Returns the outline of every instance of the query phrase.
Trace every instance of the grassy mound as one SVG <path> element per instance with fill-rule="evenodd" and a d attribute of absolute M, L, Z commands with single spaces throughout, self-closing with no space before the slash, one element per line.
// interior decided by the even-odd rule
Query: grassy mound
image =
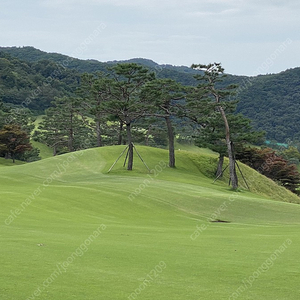
<path fill-rule="evenodd" d="M 227 186 L 226 177 L 214 184 L 212 177 L 217 157 L 210 153 L 192 152 L 183 150 L 177 151 L 177 169 L 167 168 L 167 151 L 142 146 L 137 149 L 153 172 L 149 173 L 135 155 L 134 171 L 128 172 L 122 167 L 124 158 L 120 160 L 111 172 L 107 171 L 124 148 L 123 146 L 113 146 L 73 153 L 13 167 L 2 167 L 0 199 L 1 203 L 0 219 L 1 245 L 0 259 L 1 263 L 0 290 L 1 299 L 193 299 L 297 299 L 299 250 L 300 206 L 289 202 L 297 201 L 295 196 L 260 175 L 253 173 L 257 180 L 251 181 L 251 191 L 232 192 Z M 249 178 L 253 171 L 244 166 L 243 170 Z"/>

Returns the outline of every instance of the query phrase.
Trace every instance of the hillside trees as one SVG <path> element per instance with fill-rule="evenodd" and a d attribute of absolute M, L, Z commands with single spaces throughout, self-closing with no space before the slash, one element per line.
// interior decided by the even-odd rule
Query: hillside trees
<path fill-rule="evenodd" d="M 75 137 L 88 128 L 92 128 L 97 138 L 96 146 L 102 146 L 102 127 L 106 126 L 108 120 L 118 120 L 120 126 L 119 141 L 120 143 L 124 124 L 126 126 L 127 140 L 129 151 L 129 156 L 127 169 L 132 171 L 133 159 L 133 149 L 131 128 L 133 123 L 144 115 L 147 109 L 140 96 L 141 90 L 145 83 L 154 79 L 154 74 L 150 73 L 148 69 L 133 63 L 115 65 L 108 69 L 108 74 L 98 73 L 96 75 L 84 74 L 82 78 L 81 86 L 77 91 L 79 98 L 68 97 L 58 98 L 53 102 L 54 106 L 46 111 L 46 116 L 40 126 L 41 131 L 37 132 L 38 136 L 43 135 L 48 145 L 52 145 L 55 154 L 57 151 L 55 146 L 66 144 L 66 138 L 69 152 L 74 150 Z M 87 136 L 91 137 L 90 131 Z M 90 119 L 94 120 L 91 123 Z"/>
<path fill-rule="evenodd" d="M 14 124 L 10 124 L 12 125 L 5 125 L 1 131 L 0 129 L 0 152 L 5 153 L 5 158 L 9 158 L 10 155 L 14 164 L 15 162 L 15 157 L 17 153 L 24 153 L 24 152 L 32 150 L 32 147 L 30 143 L 30 138 L 26 132 L 18 125 Z"/>
<path fill-rule="evenodd" d="M 73 94 L 79 83 L 79 79 L 80 75 L 76 71 L 63 68 L 54 62 L 49 60 L 45 60 L 36 62 L 28 62 L 20 60 L 0 51 L 0 96 L 3 102 L 15 105 L 21 108 L 28 108 L 40 113 L 50 106 L 55 97 L 69 96 Z"/>
<path fill-rule="evenodd" d="M 80 85 L 75 96 L 74 92 L 78 82 L 77 76 L 75 71 L 66 72 L 54 63 L 42 62 L 27 64 L 7 56 L 2 55 L 0 63 L 3 68 L 0 80 L 0 87 L 5 89 L 9 89 L 9 93 L 4 92 L 4 99 L 11 97 L 13 103 L 4 109 L 0 109 L 1 127 L 7 123 L 11 126 L 22 126 L 29 134 L 33 127 L 33 119 L 28 108 L 32 107 L 36 108 L 40 100 L 42 107 L 48 107 L 48 100 L 58 95 L 50 108 L 46 111 L 46 115 L 40 125 L 36 135 L 39 140 L 52 147 L 54 155 L 68 151 L 72 152 L 86 147 L 99 146 L 116 143 L 121 144 L 124 140 L 128 143 L 129 151 L 128 170 L 132 170 L 133 160 L 133 137 L 140 142 L 156 141 L 160 145 L 166 145 L 166 132 L 169 143 L 169 167 L 175 167 L 175 134 L 188 124 L 187 117 L 197 124 L 190 131 L 201 128 L 197 143 L 202 146 L 208 147 L 220 153 L 219 173 L 221 171 L 224 154 L 228 154 L 230 162 L 230 178 L 234 190 L 238 187 L 233 149 L 233 142 L 238 149 L 239 144 L 256 141 L 260 136 L 252 130 L 248 120 L 239 115 L 234 114 L 235 102 L 229 101 L 237 87 L 233 85 L 227 85 L 223 69 L 220 64 L 198 65 L 193 65 L 191 74 L 195 74 L 196 86 L 186 87 L 171 79 L 155 79 L 155 75 L 146 68 L 135 63 L 124 63 L 111 66 L 104 73 L 86 74 L 82 75 Z M 277 170 L 288 170 L 293 171 L 291 167 L 278 162 Z M 296 161 L 295 151 L 286 152 L 286 158 Z M 281 176 L 288 178 L 283 171 L 276 171 Z M 44 84 L 47 77 L 51 79 L 51 84 Z M 161 119 L 165 122 L 167 131 L 162 125 Z M 284 186 L 291 186 L 288 182 L 284 182 Z M 16 156 L 18 149 L 11 155 Z M 123 132 L 126 127 L 126 138 Z M 136 130 L 132 131 L 133 123 Z"/>
<path fill-rule="evenodd" d="M 7 111 L 6 113 L 3 102 L 2 102 L 0 98 L 0 128 L 1 128 L 6 124 L 6 120 L 5 120 L 7 115 Z"/>
<path fill-rule="evenodd" d="M 74 87 L 78 85 L 80 75 L 85 72 L 106 72 L 106 67 L 118 62 L 103 63 L 93 60 L 81 60 L 54 53 L 46 53 L 32 47 L 0 47 L 0 57 L 6 59 L 0 64 L 0 91 L 3 95 L 3 101 L 7 103 L 21 104 L 28 97 L 31 101 L 30 108 L 42 112 L 45 108 L 49 107 L 54 96 L 61 97 L 68 95 L 75 91 Z M 271 74 L 248 77 L 229 75 L 224 79 L 222 86 L 235 83 L 240 86 L 237 90 L 239 101 L 237 108 L 237 112 L 241 113 L 252 120 L 255 129 L 266 131 L 266 139 L 284 143 L 289 139 L 293 141 L 300 140 L 300 122 L 298 122 L 298 112 L 300 108 L 299 98 L 300 94 L 300 68 L 293 68 L 277 74 Z M 170 78 L 185 85 L 196 86 L 197 82 L 192 76 L 200 72 L 191 68 L 166 65 L 159 65 L 151 61 L 140 59 L 134 59 L 129 62 L 136 62 L 156 71 L 158 78 Z M 42 94 L 40 88 L 45 84 L 49 83 L 47 89 L 45 85 Z M 56 67 L 47 73 L 51 68 L 50 63 Z M 42 75 L 51 74 L 47 79 Z M 3 72 L 4 78 L 1 78 L 1 72 Z"/>
<path fill-rule="evenodd" d="M 237 153 L 237 158 L 242 162 L 248 165 L 262 174 L 273 180 L 288 189 L 294 193 L 299 194 L 300 180 L 300 174 L 297 169 L 296 165 L 290 163 L 285 159 L 281 156 L 276 153 L 273 149 L 269 148 L 265 148 L 261 149 L 248 147 L 241 152 Z"/>
<path fill-rule="evenodd" d="M 79 120 L 78 120 L 76 112 L 77 112 L 75 99 L 67 97 L 63 97 L 65 98 L 57 98 L 54 103 L 55 107 L 55 111 L 57 112 L 56 117 L 56 122 L 60 124 L 62 129 L 64 128 L 66 133 L 67 139 L 67 144 L 69 152 L 75 151 L 74 150 L 74 143 L 75 129 L 79 124 Z"/>
<path fill-rule="evenodd" d="M 46 110 L 46 114 L 43 118 L 38 127 L 38 130 L 35 130 L 33 137 L 36 140 L 45 144 L 51 148 L 53 149 L 53 156 L 56 156 L 58 152 L 59 147 L 61 146 L 65 146 L 66 144 L 66 135 L 65 130 L 61 128 L 60 124 L 57 121 L 57 114 L 54 108 L 48 108 L 50 109 Z"/>
<path fill-rule="evenodd" d="M 300 162 L 300 154 L 298 149 L 294 146 L 290 146 L 290 147 L 280 152 L 280 155 L 289 162 L 289 163 L 298 165 Z"/>
<path fill-rule="evenodd" d="M 54 106 L 46 110 L 46 115 L 44 116 L 42 121 L 39 125 L 39 130 L 35 132 L 35 138 L 40 141 L 45 142 L 49 146 L 53 148 L 53 154 L 56 155 L 59 147 L 66 146 L 69 152 L 81 149 L 82 147 L 82 141 L 84 141 L 90 137 L 90 133 L 88 129 L 82 120 L 78 115 L 78 100 L 75 98 L 62 97 L 64 98 L 57 98 L 53 103 Z"/>
<path fill-rule="evenodd" d="M 6 109 L 5 118 L 4 120 L 6 124 L 13 124 L 18 125 L 29 134 L 30 134 L 35 127 L 34 123 L 36 119 L 33 115 L 32 111 L 30 109 L 26 108 L 14 107 L 10 107 L 7 105 Z"/>
<path fill-rule="evenodd" d="M 112 96 L 111 89 L 113 81 L 102 73 L 90 74 L 86 73 L 82 75 L 80 87 L 76 90 L 81 99 L 78 103 L 78 112 L 82 118 L 85 124 L 89 127 L 95 132 L 97 139 L 97 147 L 102 147 L 102 134 L 103 128 L 107 121 L 107 115 L 104 110 L 104 103 L 110 100 Z M 92 118 L 92 122 L 88 121 L 88 117 Z"/>
<path fill-rule="evenodd" d="M 226 142 L 224 138 L 224 125 L 223 121 L 218 114 L 212 114 L 207 120 L 204 126 L 201 127 L 200 134 L 196 138 L 195 142 L 197 146 L 211 149 L 219 154 L 219 160 L 216 175 L 219 178 L 222 174 L 224 158 L 227 153 L 227 149 Z M 233 114 L 233 109 L 229 108 L 225 110 L 227 117 L 231 132 L 231 139 L 234 144 L 236 152 L 243 151 L 243 145 L 248 143 L 250 144 L 254 144 L 262 142 L 264 137 L 264 132 L 258 132 L 254 130 L 251 125 L 251 121 L 240 114 Z"/>
<path fill-rule="evenodd" d="M 296 68 L 287 70 L 278 74 L 270 74 L 251 78 L 251 85 L 241 90 L 239 97 L 241 100 L 238 105 L 237 110 L 239 112 L 250 118 L 253 122 L 254 128 L 265 131 L 267 139 L 281 143 L 285 143 L 289 140 L 300 140 L 300 125 L 298 115 L 300 107 L 299 99 L 300 95 L 300 68 Z"/>

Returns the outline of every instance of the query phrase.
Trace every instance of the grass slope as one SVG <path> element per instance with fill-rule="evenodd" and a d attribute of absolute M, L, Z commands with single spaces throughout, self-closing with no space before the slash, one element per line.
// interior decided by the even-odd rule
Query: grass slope
<path fill-rule="evenodd" d="M 14 164 L 12 160 L 13 159 L 9 159 L 1 158 L 0 156 L 0 167 L 13 166 L 15 166 L 25 164 L 25 162 L 20 161 L 16 160 Z"/>
<path fill-rule="evenodd" d="M 202 154 L 177 150 L 177 169 L 166 168 L 167 151 L 145 147 L 137 148 L 152 171 L 151 175 L 135 156 L 135 171 L 129 172 L 123 169 L 121 159 L 110 173 L 106 172 L 125 147 L 115 146 L 74 153 L 14 167 L 2 167 L 0 176 L 1 188 L 0 234 L 1 240 L 0 263 L 0 298 L 5 300 L 32 299 L 189 299 L 298 299 L 300 226 L 300 205 L 271 200 L 297 201 L 295 196 L 273 184 L 260 175 L 255 174 L 250 187 L 257 190 L 267 181 L 269 186 L 258 194 L 248 191 L 232 192 L 227 186 L 225 179 L 214 184 L 208 176 L 214 169 L 216 158 L 213 154 Z M 209 222 L 218 218 L 230 223 Z M 248 176 L 252 171 L 243 166 Z"/>
<path fill-rule="evenodd" d="M 39 149 L 40 150 L 40 154 L 38 155 L 42 158 L 41 159 L 49 158 L 53 156 L 53 150 L 51 148 L 44 144 L 33 140 L 31 140 L 31 142 L 32 146 Z"/>

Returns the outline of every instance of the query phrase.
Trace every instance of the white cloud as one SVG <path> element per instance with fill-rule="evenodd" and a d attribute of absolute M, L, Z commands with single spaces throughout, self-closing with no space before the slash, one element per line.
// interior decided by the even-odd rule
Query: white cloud
<path fill-rule="evenodd" d="M 201 11 L 191 12 L 187 14 L 187 17 L 217 17 L 234 15 L 239 13 L 240 11 L 239 9 L 233 8 L 231 9 L 226 9 L 219 11 Z"/>

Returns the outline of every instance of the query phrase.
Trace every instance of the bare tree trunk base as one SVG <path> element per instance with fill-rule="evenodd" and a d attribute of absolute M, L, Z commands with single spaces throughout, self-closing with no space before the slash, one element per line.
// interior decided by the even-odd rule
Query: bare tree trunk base
<path fill-rule="evenodd" d="M 133 168 L 133 145 L 134 144 L 130 143 L 128 149 L 128 163 L 127 170 L 131 171 Z"/>

